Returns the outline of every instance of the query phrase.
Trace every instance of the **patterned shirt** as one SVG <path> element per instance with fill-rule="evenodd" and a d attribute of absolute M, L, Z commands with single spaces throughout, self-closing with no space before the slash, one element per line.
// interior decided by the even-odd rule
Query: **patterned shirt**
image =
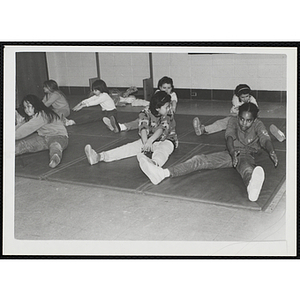
<path fill-rule="evenodd" d="M 140 112 L 139 117 L 139 134 L 140 136 L 143 129 L 146 130 L 147 136 L 148 138 L 152 136 L 158 129 L 162 129 L 163 131 L 159 138 L 155 141 L 160 141 L 169 140 L 175 143 L 175 146 L 178 140 L 178 138 L 175 129 L 176 124 L 173 113 L 170 109 L 167 115 L 165 116 L 159 116 L 157 117 L 152 114 L 149 108 L 146 108 Z"/>

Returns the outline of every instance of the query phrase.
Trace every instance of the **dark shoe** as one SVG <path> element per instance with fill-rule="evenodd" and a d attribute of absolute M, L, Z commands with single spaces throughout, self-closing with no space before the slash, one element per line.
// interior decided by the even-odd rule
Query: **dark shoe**
<path fill-rule="evenodd" d="M 49 167 L 54 168 L 59 164 L 61 160 L 58 154 L 54 154 L 51 159 L 50 164 L 49 162 Z"/>
<path fill-rule="evenodd" d="M 111 116 L 110 118 L 110 122 L 113 128 L 115 133 L 119 133 L 121 130 L 119 125 L 114 116 Z"/>

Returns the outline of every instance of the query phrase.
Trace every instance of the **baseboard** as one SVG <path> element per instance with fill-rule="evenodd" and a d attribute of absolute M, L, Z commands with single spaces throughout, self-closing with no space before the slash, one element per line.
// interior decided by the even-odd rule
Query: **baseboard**
<path fill-rule="evenodd" d="M 227 101 L 232 99 L 233 94 L 233 90 L 217 89 L 196 89 L 180 88 L 176 88 L 175 90 L 179 100 L 210 100 Z M 283 102 L 283 103 L 287 101 L 286 95 L 287 95 L 286 91 L 279 91 L 257 90 L 253 90 L 252 95 L 260 102 Z M 90 95 L 90 87 L 67 86 L 63 86 L 59 88 L 68 96 L 75 95 Z M 144 98 L 144 92 L 143 87 L 137 87 L 139 91 L 134 94 L 139 98 Z M 117 89 L 122 93 L 126 91 L 129 87 L 109 87 L 109 90 Z"/>

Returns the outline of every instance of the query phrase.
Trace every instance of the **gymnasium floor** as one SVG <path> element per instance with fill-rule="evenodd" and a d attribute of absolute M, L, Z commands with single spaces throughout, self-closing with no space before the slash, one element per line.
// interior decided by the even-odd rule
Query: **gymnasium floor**
<path fill-rule="evenodd" d="M 135 241 L 245 241 L 249 242 L 266 241 L 283 241 L 286 237 L 286 201 L 285 192 L 271 212 L 249 210 L 231 207 L 226 207 L 204 203 L 164 198 L 160 196 L 145 194 L 138 194 L 98 187 L 88 187 L 74 184 L 32 179 L 23 177 L 15 177 L 15 239 L 22 240 L 66 240 Z M 199 111 L 201 115 L 226 115 L 231 104 L 225 101 L 183 101 L 178 104 L 177 114 L 189 115 Z M 286 107 L 284 103 L 260 103 L 260 118 L 286 118 Z M 128 106 L 124 107 L 118 107 L 119 112 L 138 112 L 141 108 Z"/>

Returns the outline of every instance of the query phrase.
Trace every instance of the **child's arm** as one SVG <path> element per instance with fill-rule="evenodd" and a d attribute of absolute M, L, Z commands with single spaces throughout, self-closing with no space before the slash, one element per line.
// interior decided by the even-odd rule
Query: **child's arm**
<path fill-rule="evenodd" d="M 98 97 L 94 95 L 94 96 L 91 97 L 87 99 L 86 99 L 83 100 L 72 109 L 75 111 L 81 110 L 84 107 L 86 107 L 98 105 L 102 102 L 100 98 L 101 97 Z"/>
<path fill-rule="evenodd" d="M 226 144 L 228 151 L 232 158 L 233 167 L 235 168 L 237 166 L 239 159 L 238 161 L 238 157 L 240 153 L 240 152 L 235 150 L 234 145 L 233 138 L 232 136 L 228 136 L 226 140 Z"/>
<path fill-rule="evenodd" d="M 171 108 L 173 112 L 174 113 L 175 113 L 177 105 L 177 101 L 173 100 L 172 102 L 171 100 Z"/>
<path fill-rule="evenodd" d="M 73 111 L 78 111 L 82 109 L 82 108 L 87 106 L 82 100 L 80 103 L 76 105 L 73 109 Z"/>
<path fill-rule="evenodd" d="M 36 131 L 46 123 L 45 119 L 41 116 L 41 112 L 40 114 L 34 116 L 27 122 L 26 122 L 15 130 L 15 140 L 18 140 L 28 136 Z"/>
<path fill-rule="evenodd" d="M 54 94 L 50 94 L 48 97 L 48 100 L 46 96 L 44 97 L 42 101 L 45 105 L 45 106 L 49 107 L 56 101 L 60 98 L 60 95 L 56 93 L 52 93 Z"/>
<path fill-rule="evenodd" d="M 278 159 L 272 143 L 271 140 L 268 140 L 267 142 L 266 140 L 265 147 L 269 154 L 271 159 L 273 162 L 275 167 L 277 167 L 278 163 Z"/>
<path fill-rule="evenodd" d="M 153 142 L 159 138 L 163 132 L 163 129 L 161 128 L 157 130 L 156 130 L 152 136 L 148 138 L 146 135 L 146 139 L 143 140 L 144 131 L 146 134 L 146 130 L 142 130 L 141 133 L 141 135 L 142 141 L 144 145 L 142 149 L 142 150 L 148 152 L 153 150 L 152 148 Z"/>

